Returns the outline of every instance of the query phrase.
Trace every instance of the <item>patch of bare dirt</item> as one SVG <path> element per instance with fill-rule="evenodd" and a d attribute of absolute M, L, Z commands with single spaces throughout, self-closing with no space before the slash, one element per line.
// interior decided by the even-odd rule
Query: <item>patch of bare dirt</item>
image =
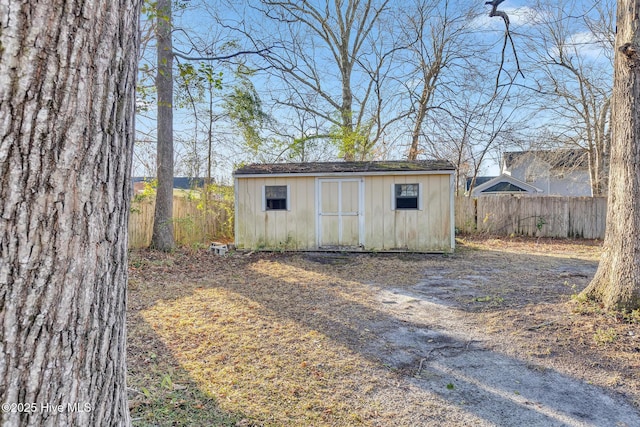
<path fill-rule="evenodd" d="M 590 241 L 482 238 L 460 240 L 454 255 L 394 254 L 296 253 L 232 254 L 222 258 L 203 251 L 185 251 L 169 255 L 147 251 L 133 252 L 130 259 L 129 342 L 130 385 L 139 392 L 132 397 L 133 417 L 141 425 L 199 424 L 240 425 L 427 425 L 632 426 L 640 417 L 640 314 L 610 314 L 576 297 L 595 273 L 601 244 Z M 157 415 L 181 399 L 184 418 L 178 420 Z M 196 407 L 217 413 L 216 419 L 193 418 Z M 171 387 L 161 380 L 169 374 Z"/>

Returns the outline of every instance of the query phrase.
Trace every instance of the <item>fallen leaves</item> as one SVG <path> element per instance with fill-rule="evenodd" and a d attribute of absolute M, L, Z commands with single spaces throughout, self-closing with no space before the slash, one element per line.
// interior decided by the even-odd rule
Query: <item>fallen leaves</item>
<path fill-rule="evenodd" d="M 150 392 L 133 399 L 135 417 L 151 424 L 232 425 L 357 425 L 392 424 L 403 418 L 397 411 L 405 405 L 405 392 L 390 393 L 388 385 L 404 381 L 402 372 L 389 370 L 374 356 L 363 351 L 367 343 L 377 339 L 376 326 L 396 320 L 389 313 L 396 305 L 374 298 L 382 290 L 408 289 L 424 281 L 424 292 L 468 313 L 469 321 L 486 327 L 488 339 L 507 353 L 522 355 L 522 348 L 530 348 L 532 360 L 543 361 L 553 368 L 615 389 L 640 390 L 638 371 L 640 345 L 638 323 L 624 322 L 591 309 L 575 314 L 569 302 L 572 294 L 590 279 L 582 267 L 598 258 L 599 248 L 596 244 L 518 239 L 475 239 L 463 242 L 455 255 L 259 253 L 218 257 L 204 251 L 165 253 L 141 251 L 131 253 L 129 301 L 129 351 L 130 383 Z M 586 326 L 589 322 L 607 332 L 599 338 L 607 345 L 596 345 L 593 338 L 597 328 Z M 446 415 L 433 408 L 434 419 L 446 420 Z M 163 376 L 169 375 L 172 387 L 162 387 Z M 163 414 L 168 406 L 178 414 Z"/>

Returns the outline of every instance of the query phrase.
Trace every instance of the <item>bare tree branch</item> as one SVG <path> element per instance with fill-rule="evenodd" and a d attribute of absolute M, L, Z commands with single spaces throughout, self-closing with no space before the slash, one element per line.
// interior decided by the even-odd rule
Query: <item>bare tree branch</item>
<path fill-rule="evenodd" d="M 241 56 L 245 55 L 254 54 L 260 55 L 264 53 L 270 53 L 271 47 L 266 48 L 255 51 L 241 51 L 235 52 L 231 54 L 222 56 L 216 56 L 194 57 L 188 56 L 174 50 L 173 55 L 185 60 L 196 61 L 222 61 L 232 59 Z"/>
<path fill-rule="evenodd" d="M 512 48 L 516 64 L 516 77 L 518 73 L 524 78 L 525 78 L 520 66 L 514 42 L 511 35 L 509 26 L 510 22 L 507 12 L 497 10 L 498 6 L 506 0 L 494 0 L 484 3 L 487 5 L 491 5 L 492 9 L 489 13 L 489 17 L 495 17 L 497 16 L 502 18 L 505 24 L 505 37 L 501 55 L 501 59 L 500 66 L 496 80 L 496 88 L 498 87 L 500 75 L 504 68 L 505 54 L 507 43 L 507 41 L 510 41 Z"/>

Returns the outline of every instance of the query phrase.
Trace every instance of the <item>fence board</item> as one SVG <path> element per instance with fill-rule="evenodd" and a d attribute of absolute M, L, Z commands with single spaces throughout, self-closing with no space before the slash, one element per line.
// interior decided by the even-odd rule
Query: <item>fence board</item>
<path fill-rule="evenodd" d="M 476 231 L 476 199 L 468 197 L 457 197 L 455 201 L 455 226 L 458 232 L 467 233 L 472 233 Z"/>
<path fill-rule="evenodd" d="M 467 233 L 481 232 L 502 235 L 517 235 L 547 237 L 572 237 L 592 239 L 603 239 L 606 225 L 606 197 L 577 197 L 493 195 L 476 198 L 458 196 L 455 201 L 455 225 L 458 232 Z M 213 240 L 222 238 L 231 239 L 233 214 L 232 209 L 233 203 L 229 201 L 211 201 L 208 209 L 197 208 L 201 203 L 200 199 L 191 200 L 182 196 L 175 196 L 174 201 L 174 237 L 177 243 L 183 245 L 206 244 Z M 147 248 L 151 241 L 155 203 L 153 199 L 133 203 L 129 221 L 129 248 Z"/>
<path fill-rule="evenodd" d="M 567 197 L 545 196 L 501 195 L 492 195 L 476 198 L 456 197 L 456 226 L 460 232 L 478 232 L 502 235 L 517 235 L 547 237 L 579 237 L 593 239 L 604 239 L 606 220 L 606 197 Z M 470 208 L 472 204 L 475 199 L 475 209 Z"/>
<path fill-rule="evenodd" d="M 201 199 L 192 199 L 182 196 L 173 196 L 174 239 L 178 245 L 207 244 L 214 240 L 220 239 L 224 240 L 232 239 L 233 222 L 233 214 L 232 209 L 233 201 L 227 200 L 210 200 L 205 209 Z M 129 220 L 129 248 L 144 248 L 150 245 L 153 229 L 155 202 L 154 198 L 132 203 L 132 208 Z"/>
<path fill-rule="evenodd" d="M 129 238 L 129 248 L 139 248 L 148 247 L 150 244 L 153 226 L 153 218 L 155 206 L 155 201 L 143 201 L 138 203 L 132 204 L 132 208 L 130 213 L 128 230 Z"/>

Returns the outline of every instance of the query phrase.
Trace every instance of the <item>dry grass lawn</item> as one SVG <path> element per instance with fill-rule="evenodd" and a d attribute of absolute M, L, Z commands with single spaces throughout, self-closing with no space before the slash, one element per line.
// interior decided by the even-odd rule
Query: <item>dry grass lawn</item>
<path fill-rule="evenodd" d="M 411 297 L 403 305 L 385 296 L 418 295 L 464 315 L 466 329 L 481 333 L 494 352 L 601 387 L 630 403 L 640 407 L 640 313 L 611 314 L 576 297 L 595 271 L 600 250 L 598 242 L 498 238 L 468 239 L 460 240 L 455 255 L 302 253 L 279 253 L 231 254 L 221 258 L 205 251 L 182 250 L 172 254 L 142 251 L 131 252 L 128 325 L 128 355 L 130 398 L 134 425 L 293 426 L 482 425 L 482 417 L 446 400 L 446 389 L 454 389 L 454 382 L 443 378 L 443 394 L 430 393 L 416 385 L 429 354 L 410 354 L 381 337 L 385 331 L 404 326 L 438 330 L 446 319 L 431 324 L 413 309 Z M 474 345 L 471 341 L 457 348 L 461 351 Z"/>

